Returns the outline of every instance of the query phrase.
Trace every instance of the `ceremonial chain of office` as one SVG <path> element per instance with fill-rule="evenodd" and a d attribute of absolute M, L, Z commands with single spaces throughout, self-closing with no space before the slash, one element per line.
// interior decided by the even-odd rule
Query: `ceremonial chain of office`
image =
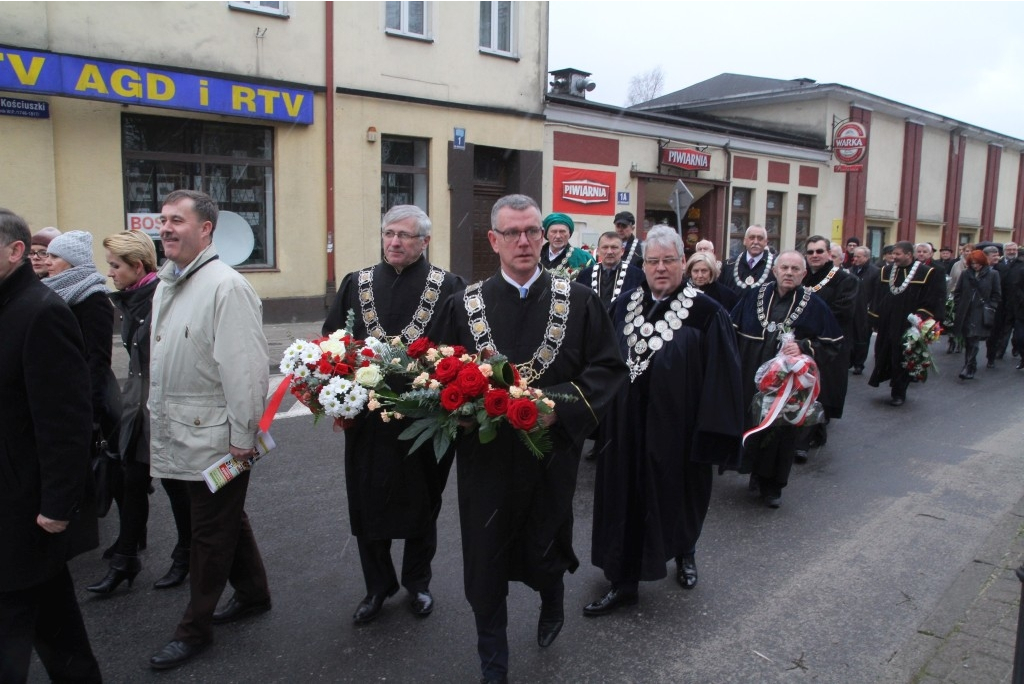
<path fill-rule="evenodd" d="M 764 307 L 764 297 L 767 290 L 767 285 L 763 285 L 759 290 L 756 301 L 756 315 L 762 327 L 769 332 L 774 332 L 780 328 L 786 330 L 797 320 L 810 300 L 811 294 L 811 289 L 801 286 L 803 293 L 799 302 L 786 319 L 779 323 L 773 322 L 769 322 Z"/>
<path fill-rule="evenodd" d="M 697 291 L 688 285 L 672 300 L 660 319 L 656 321 L 645 320 L 642 314 L 643 302 L 643 288 L 638 288 L 632 293 L 625 318 L 626 323 L 623 330 L 628 345 L 626 362 L 629 369 L 631 382 L 633 382 L 648 369 L 652 355 L 673 339 L 675 331 L 682 327 L 682 320 L 688 318 Z"/>
<path fill-rule="evenodd" d="M 440 298 L 440 287 L 444 281 L 444 271 L 432 265 L 426 280 L 426 284 L 412 321 L 399 333 L 406 346 L 422 336 L 433 315 L 436 305 Z M 373 267 L 358 271 L 358 296 L 361 309 L 362 319 L 369 335 L 382 339 L 389 335 L 380 325 L 374 302 L 372 289 L 373 277 Z"/>

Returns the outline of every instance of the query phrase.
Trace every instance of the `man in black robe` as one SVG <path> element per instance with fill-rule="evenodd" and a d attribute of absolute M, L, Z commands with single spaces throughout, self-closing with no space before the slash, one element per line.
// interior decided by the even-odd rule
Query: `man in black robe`
<path fill-rule="evenodd" d="M 807 239 L 805 248 L 808 270 L 801 284 L 824 300 L 839 324 L 843 334 L 843 342 L 836 356 L 828 365 L 819 367 L 821 390 L 819 398 L 825 412 L 825 420 L 804 429 L 798 441 L 795 456 L 796 463 L 806 463 L 809 448 L 827 444 L 827 424 L 831 419 L 842 417 L 848 385 L 848 370 L 855 337 L 855 323 L 859 284 L 859 279 L 835 264 L 828 253 L 832 246 L 826 237 L 815 235 Z"/>
<path fill-rule="evenodd" d="M 854 318 L 854 341 L 850 363 L 853 375 L 862 375 L 869 350 L 872 328 L 868 320 L 867 312 L 876 291 L 880 283 L 880 269 L 871 262 L 871 255 L 868 247 L 857 247 L 854 252 L 853 265 L 849 272 L 859 279 L 856 310 Z"/>
<path fill-rule="evenodd" d="M 603 570 L 611 585 L 610 591 L 584 608 L 584 616 L 599 616 L 638 601 L 638 582 L 665 578 L 667 560 L 676 560 L 676 579 L 685 590 L 697 585 L 695 549 L 710 502 L 714 465 L 737 468 L 744 415 L 740 395 L 740 365 L 734 332 L 727 312 L 717 302 L 684 282 L 683 243 L 675 229 L 658 225 L 649 232 L 644 247 L 646 281 L 642 286 L 622 295 L 615 309 L 614 324 L 620 352 L 626 359 L 632 381 L 625 392 L 619 392 L 607 419 L 613 443 L 597 463 L 592 538 L 592 563 Z"/>
<path fill-rule="evenodd" d="M 904 404 L 910 377 L 903 365 L 902 335 L 910 326 L 908 315 L 914 313 L 924 320 L 944 316 L 946 295 L 944 274 L 940 270 L 914 260 L 914 245 L 906 240 L 892 246 L 893 263 L 884 267 L 869 313 L 871 324 L 878 330 L 875 346 L 875 364 L 869 382 L 870 387 L 879 387 L 880 383 L 888 380 L 891 388 L 891 406 L 900 406 Z"/>
<path fill-rule="evenodd" d="M 778 255 L 774 268 L 777 282 L 767 283 L 747 293 L 731 314 L 737 333 L 742 365 L 743 405 L 748 411 L 747 428 L 760 424 L 760 412 L 755 413 L 751 406 L 756 391 L 755 376 L 760 366 L 781 352 L 788 356 L 803 354 L 812 356 L 820 371 L 834 360 L 842 344 L 842 330 L 823 299 L 800 284 L 807 272 L 803 256 L 794 250 Z M 758 493 L 770 508 L 780 507 L 782 489 L 787 485 L 794 458 L 795 444 L 802 428 L 783 423 L 754 434 L 746 439 L 740 472 L 751 472 L 750 489 Z M 794 340 L 782 346 L 780 338 L 784 330 L 794 333 Z"/>
<path fill-rule="evenodd" d="M 520 580 L 541 593 L 542 606 L 538 626 L 538 644 L 549 646 L 563 625 L 563 574 L 575 571 L 579 562 L 572 548 L 573 500 L 582 443 L 597 425 L 627 375 L 615 343 L 609 317 L 595 293 L 586 286 L 556 277 L 539 267 L 542 232 L 540 211 L 535 201 L 521 194 L 502 197 L 491 211 L 490 245 L 500 258 L 500 273 L 448 299 L 432 339 L 464 346 L 472 352 L 491 350 L 506 356 L 529 385 L 572 397 L 577 401 L 557 401 L 553 414 L 544 415 L 554 448 L 540 460 L 532 454 L 506 422 L 500 425 L 496 439 L 482 445 L 475 431 L 462 432 L 456 443 L 458 487 L 466 595 L 475 614 L 483 681 L 492 683 L 507 680 L 508 656 L 506 599 L 509 580 Z"/>
<path fill-rule="evenodd" d="M 352 617 L 356 624 L 366 624 L 378 616 L 384 600 L 397 592 L 400 584 L 391 557 L 392 539 L 405 539 L 400 585 L 409 591 L 411 612 L 420 617 L 429 615 L 435 603 L 429 589 L 431 565 L 437 546 L 436 521 L 441 505 L 441 497 L 453 458 L 450 454 L 438 462 L 429 443 L 409 455 L 409 444 L 397 438 L 411 420 L 384 422 L 373 412 L 345 430 L 345 466 L 350 525 L 357 542 L 367 593 Z M 383 261 L 375 265 L 345 276 L 323 326 L 323 335 L 345 327 L 349 310 L 355 313 L 353 335 L 358 338 L 374 337 L 387 340 L 398 336 L 407 345 L 423 335 L 437 308 L 455 291 L 464 287 L 463 279 L 428 263 L 423 253 L 430 241 L 431 221 L 421 209 L 412 205 L 395 205 L 382 218 Z M 398 392 L 406 390 L 390 378 L 390 386 Z"/>
<path fill-rule="evenodd" d="M 755 290 L 765 283 L 774 281 L 773 265 L 775 257 L 768 248 L 767 231 L 761 225 L 752 225 L 746 229 L 743 243 L 746 250 L 735 259 L 728 261 L 722 266 L 722 275 L 719 280 L 720 284 L 731 289 L 741 298 L 748 290 Z"/>

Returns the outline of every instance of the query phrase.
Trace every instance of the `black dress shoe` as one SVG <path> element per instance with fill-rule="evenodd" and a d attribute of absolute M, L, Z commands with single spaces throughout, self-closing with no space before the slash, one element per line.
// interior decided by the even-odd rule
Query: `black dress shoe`
<path fill-rule="evenodd" d="M 411 593 L 410 607 L 414 615 L 421 617 L 429 616 L 433 609 L 434 605 L 434 601 L 429 590 L 425 590 L 417 593 Z"/>
<path fill-rule="evenodd" d="M 537 641 L 540 647 L 545 648 L 551 645 L 555 640 L 559 634 L 564 624 L 564 618 L 544 618 L 543 613 L 538 623 Z"/>
<path fill-rule="evenodd" d="M 628 591 L 612 588 L 608 593 L 601 598 L 590 603 L 583 610 L 583 614 L 590 617 L 606 615 L 610 613 L 621 606 L 635 605 L 638 601 L 638 593 L 634 591 Z"/>
<path fill-rule="evenodd" d="M 385 600 L 397 593 L 399 587 L 397 584 L 385 593 L 377 594 L 367 595 L 358 606 L 353 616 L 353 622 L 360 625 L 369 623 L 375 619 L 379 614 Z"/>
<path fill-rule="evenodd" d="M 179 586 L 185 581 L 189 573 L 189 563 L 187 559 L 184 561 L 173 561 L 172 565 L 165 575 L 153 583 L 153 589 L 167 589 Z"/>
<path fill-rule="evenodd" d="M 1016 366 L 1016 370 L 1020 370 L 1024 369 L 1024 357 L 1022 357 Z"/>
<path fill-rule="evenodd" d="M 698 575 L 694 555 L 677 558 L 677 572 L 676 577 L 677 581 L 683 589 L 693 589 L 696 585 L 698 581 Z"/>
<path fill-rule="evenodd" d="M 890 405 L 895 407 L 902 406 L 905 402 L 904 398 L 900 397 L 893 397 L 889 402 Z"/>
<path fill-rule="evenodd" d="M 268 599 L 261 602 L 243 602 L 238 600 L 236 593 L 228 601 L 222 609 L 216 610 L 212 617 L 212 623 L 217 624 L 224 624 L 236 621 L 249 616 L 263 613 L 271 609 L 271 601 Z"/>
<path fill-rule="evenodd" d="M 853 375 L 862 375 L 864 368 L 863 366 L 854 366 L 852 372 Z"/>
<path fill-rule="evenodd" d="M 207 649 L 211 645 L 210 641 L 193 644 L 178 640 L 174 640 L 165 645 L 162 649 L 151 657 L 149 662 L 152 669 L 163 670 L 174 668 L 183 664 Z"/>
<path fill-rule="evenodd" d="M 994 360 L 990 359 L 989 359 L 986 364 L 986 369 L 991 369 L 995 368 L 995 364 Z"/>
<path fill-rule="evenodd" d="M 780 508 L 781 504 L 781 495 L 765 495 L 764 498 L 765 504 L 770 508 L 776 509 Z"/>
<path fill-rule="evenodd" d="M 798 464 L 806 464 L 808 461 L 808 454 L 807 450 L 795 450 L 794 455 L 794 462 Z"/>

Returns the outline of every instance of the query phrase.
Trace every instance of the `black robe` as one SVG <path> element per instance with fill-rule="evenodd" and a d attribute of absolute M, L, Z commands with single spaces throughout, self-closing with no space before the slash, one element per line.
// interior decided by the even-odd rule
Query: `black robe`
<path fill-rule="evenodd" d="M 850 359 L 856 337 L 856 326 L 859 280 L 856 276 L 839 269 L 829 282 L 815 293 L 819 297 L 826 303 L 842 330 L 843 341 L 834 359 L 828 365 L 819 365 L 821 388 L 819 399 L 829 419 L 842 417 L 848 387 Z M 803 281 L 804 287 L 812 287 L 820 283 L 830 272 L 832 267 L 829 263 L 813 273 L 809 270 Z"/>
<path fill-rule="evenodd" d="M 572 548 L 573 504 L 579 460 L 583 442 L 596 426 L 627 377 L 606 310 L 590 288 L 574 281 L 569 296 L 570 311 L 563 343 L 554 361 L 533 385 L 550 392 L 576 396 L 578 401 L 556 404 L 557 421 L 549 430 L 554 450 L 539 461 L 505 422 L 492 442 L 481 445 L 474 432 L 461 434 L 456 443 L 458 488 L 466 596 L 476 614 L 490 615 L 507 596 L 509 580 L 520 580 L 536 590 L 547 588 L 580 564 Z M 551 298 L 551 275 L 544 271 L 531 287 L 526 299 L 498 273 L 482 284 L 486 315 L 497 350 L 515 364 L 529 361 L 544 339 Z M 447 301 L 438 323 L 444 327 L 433 334 L 440 340 L 477 352 L 461 292 Z"/>
<path fill-rule="evenodd" d="M 725 309 L 728 314 L 733 309 L 740 299 L 736 292 L 722 284 L 719 279 L 711 282 L 699 288 L 702 292 L 716 301 Z"/>
<path fill-rule="evenodd" d="M 357 418 L 354 426 L 345 430 L 345 466 L 350 524 L 353 535 L 375 540 L 422 538 L 430 532 L 441 506 L 441 499 L 453 458 L 450 453 L 439 464 L 429 442 L 412 454 L 408 454 L 410 443 L 397 437 L 412 420 L 382 422 L 377 414 Z M 384 261 L 373 267 L 373 295 L 379 323 L 390 337 L 398 335 L 411 322 L 420 303 L 430 266 L 423 257 L 399 272 Z M 365 339 L 367 331 L 361 315 L 358 294 L 358 271 L 345 276 L 323 326 L 324 336 L 344 327 L 349 309 L 355 313 L 353 336 Z M 464 286 L 463 278 L 446 272 L 434 314 L 435 319 L 447 297 Z M 407 390 L 401 380 L 389 376 L 388 385 L 397 392 Z"/>
<path fill-rule="evenodd" d="M 755 288 L 751 285 L 746 285 L 746 278 L 751 277 L 756 283 L 761 277 L 767 268 L 768 252 L 764 252 L 752 271 L 748 265 L 746 250 L 735 259 L 727 261 L 722 267 L 722 274 L 717 280 L 720 284 L 732 290 L 741 298 L 747 292 Z M 765 282 L 775 282 L 774 273 L 769 273 Z M 739 287 L 735 281 L 735 275 L 738 269 L 739 280 L 744 284 Z"/>
<path fill-rule="evenodd" d="M 623 242 L 623 260 L 629 262 L 631 266 L 642 269 L 643 265 L 643 243 L 635 234 Z M 636 246 L 634 250 L 634 243 Z"/>
<path fill-rule="evenodd" d="M 666 576 L 666 560 L 692 553 L 709 506 L 713 464 L 737 467 L 743 426 L 743 406 L 739 393 L 740 367 L 735 335 L 727 312 L 708 296 L 696 291 L 689 314 L 672 338 L 650 358 L 650 367 L 617 396 L 607 419 L 613 443 L 598 459 L 594 499 L 592 560 L 612 582 L 659 579 Z M 623 330 L 631 293 L 622 293 L 615 309 L 614 323 L 621 355 L 626 356 L 628 348 Z M 651 319 L 654 303 L 644 283 L 643 313 L 647 321 L 658 321 L 670 302 L 660 302 Z"/>
<path fill-rule="evenodd" d="M 621 261 L 615 272 L 615 278 L 605 278 L 604 272 L 598 274 L 598 290 L 595 291 L 610 314 L 615 302 L 612 297 L 619 270 L 624 267 L 626 271 L 618 299 L 620 299 L 623 293 L 630 293 L 646 280 L 643 270 L 632 265 Z M 593 287 L 593 281 L 592 277 L 594 269 L 602 270 L 603 266 L 599 261 L 581 270 L 575 280 L 587 287 Z"/>
<path fill-rule="evenodd" d="M 891 271 L 896 268 L 895 286 L 901 285 L 912 266 L 902 267 L 895 264 L 885 266 L 880 273 L 874 300 L 869 310 L 869 319 L 878 332 L 875 344 L 875 364 L 868 385 L 877 388 L 882 381 L 906 377 L 906 371 L 901 367 L 902 357 L 902 335 L 911 325 L 907 317 L 914 312 L 923 318 L 935 318 L 941 321 L 945 314 L 946 292 L 944 274 L 933 267 L 922 264 L 918 269 L 913 280 L 904 291 L 897 295 L 891 292 L 889 282 Z"/>

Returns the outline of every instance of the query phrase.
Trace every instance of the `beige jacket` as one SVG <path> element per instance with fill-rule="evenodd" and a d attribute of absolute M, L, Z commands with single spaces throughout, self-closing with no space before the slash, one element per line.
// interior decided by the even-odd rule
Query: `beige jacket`
<path fill-rule="evenodd" d="M 262 327 L 262 306 L 259 298 L 247 280 L 218 258 L 212 244 L 177 276 L 170 261 L 157 272 L 160 279 L 153 301 L 149 409 L 151 416 L 151 476 L 184 480 L 201 480 L 203 470 L 228 453 L 230 444 L 240 448 L 253 448 L 268 388 L 269 363 L 267 342 Z"/>

